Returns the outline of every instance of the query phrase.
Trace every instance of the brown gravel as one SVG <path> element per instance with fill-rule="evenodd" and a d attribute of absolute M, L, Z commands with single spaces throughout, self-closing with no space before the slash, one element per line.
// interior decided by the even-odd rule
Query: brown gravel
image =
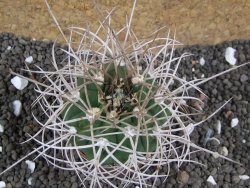
<path fill-rule="evenodd" d="M 176 29 L 176 38 L 184 44 L 215 44 L 226 40 L 241 39 L 250 39 L 250 0 L 177 0 L 173 1 L 169 0 L 138 0 L 135 14 L 133 22 L 133 27 L 136 32 L 143 36 L 149 34 L 154 30 L 162 26 L 167 26 L 174 32 Z M 43 0 L 0 0 L 0 32 L 12 32 L 18 35 L 29 36 L 38 39 L 55 39 L 59 34 L 51 18 L 48 13 L 47 9 Z M 76 26 L 83 26 L 89 23 L 94 29 L 98 23 L 97 20 L 103 16 L 98 12 L 98 8 L 104 12 L 104 10 L 111 10 L 112 7 L 116 6 L 117 10 L 114 17 L 114 27 L 120 27 L 124 22 L 125 18 L 125 14 L 130 12 L 134 0 L 69 0 L 49 0 L 51 7 L 59 22 L 63 27 Z"/>

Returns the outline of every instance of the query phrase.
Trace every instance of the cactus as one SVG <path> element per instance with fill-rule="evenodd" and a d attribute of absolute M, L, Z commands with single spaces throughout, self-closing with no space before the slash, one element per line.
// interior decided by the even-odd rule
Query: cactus
<path fill-rule="evenodd" d="M 30 73 L 41 73 L 50 86 L 31 80 L 37 84 L 37 91 L 40 95 L 34 104 L 43 110 L 47 118 L 46 122 L 39 122 L 43 129 L 36 134 L 44 137 L 44 130 L 52 130 L 54 138 L 45 143 L 44 139 L 38 141 L 35 137 L 31 137 L 42 146 L 37 149 L 40 153 L 49 163 L 62 169 L 75 170 L 83 182 L 91 179 L 91 187 L 97 185 L 101 186 L 102 181 L 114 186 L 110 179 L 116 178 L 125 186 L 131 182 L 141 186 L 146 186 L 149 178 L 164 177 L 168 175 L 160 175 L 159 171 L 162 166 L 177 162 L 179 166 L 185 161 L 190 152 L 189 128 L 192 124 L 185 120 L 189 116 L 184 113 L 185 105 L 181 100 L 193 98 L 186 96 L 186 87 L 193 85 L 176 75 L 176 71 L 182 58 L 190 54 L 184 54 L 180 57 L 172 58 L 174 47 L 180 43 L 166 37 L 149 39 L 143 43 L 131 35 L 132 45 L 121 46 L 117 39 L 118 34 L 107 27 L 108 32 L 106 42 L 97 37 L 95 33 L 82 29 L 84 37 L 87 37 L 87 42 L 81 43 L 76 52 L 69 46 L 68 50 L 63 50 L 67 57 L 64 61 L 59 63 L 54 59 L 53 64 L 56 71 L 35 71 L 29 70 Z M 96 46 L 97 50 L 93 48 L 86 49 L 86 46 Z M 164 44 L 154 45 L 156 40 Z M 71 31 L 77 32 L 80 28 L 75 28 Z M 58 68 L 60 64 L 64 64 L 63 68 Z M 154 169 L 153 173 L 149 173 L 149 169 Z M 130 32 L 128 27 L 126 33 Z"/>
<path fill-rule="evenodd" d="M 87 76 L 77 78 L 77 85 L 79 93 L 79 99 L 68 105 L 63 114 L 64 121 L 74 121 L 68 125 L 74 128 L 79 136 L 75 141 L 77 145 L 88 146 L 91 147 L 80 149 L 88 161 L 97 158 L 98 151 L 100 151 L 98 158 L 99 162 L 105 165 L 115 165 L 126 162 L 130 156 L 136 151 L 140 155 L 147 155 L 151 152 L 155 152 L 157 147 L 157 135 L 153 134 L 157 127 L 162 127 L 168 120 L 168 116 L 171 114 L 167 107 L 164 103 L 164 100 L 160 101 L 156 95 L 162 89 L 159 83 L 155 79 L 150 77 L 146 72 L 144 73 L 135 62 L 131 63 L 130 67 L 113 61 L 103 64 L 93 64 L 87 71 Z M 99 146 L 100 143 L 105 145 Z M 94 148 L 93 145 L 98 144 Z"/>

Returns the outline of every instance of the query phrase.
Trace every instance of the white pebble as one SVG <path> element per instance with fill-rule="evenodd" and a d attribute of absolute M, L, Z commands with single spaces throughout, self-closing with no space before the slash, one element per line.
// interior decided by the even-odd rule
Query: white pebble
<path fill-rule="evenodd" d="M 17 117 L 21 114 L 22 104 L 20 100 L 16 100 L 12 102 L 14 110 L 14 112 L 13 112 Z"/>
<path fill-rule="evenodd" d="M 33 58 L 34 57 L 30 56 L 26 58 L 25 61 L 27 63 L 32 63 L 33 62 Z"/>
<path fill-rule="evenodd" d="M 28 179 L 28 185 L 32 185 L 32 177 L 31 177 L 29 178 Z"/>
<path fill-rule="evenodd" d="M 205 65 L 205 59 L 203 57 L 199 59 L 199 63 L 201 66 Z"/>
<path fill-rule="evenodd" d="M 209 182 L 213 185 L 216 185 L 217 184 L 212 176 L 211 175 L 207 178 L 207 182 Z"/>
<path fill-rule="evenodd" d="M 7 50 L 11 50 L 11 48 L 13 47 L 9 46 L 8 45 Z"/>
<path fill-rule="evenodd" d="M 221 134 L 221 124 L 220 120 L 218 120 L 216 125 L 217 133 L 217 134 Z"/>
<path fill-rule="evenodd" d="M 35 168 L 35 163 L 33 161 L 27 160 L 25 162 L 28 166 L 29 170 L 30 168 L 31 173 L 33 173 Z"/>
<path fill-rule="evenodd" d="M 0 133 L 4 132 L 4 128 L 0 123 Z"/>
<path fill-rule="evenodd" d="M 244 139 L 243 138 L 242 143 L 246 143 L 246 140 Z"/>
<path fill-rule="evenodd" d="M 239 121 L 238 118 L 233 118 L 231 121 L 231 126 L 232 128 L 238 125 Z"/>
<path fill-rule="evenodd" d="M 250 177 L 247 175 L 239 175 L 239 178 L 242 180 L 248 180 Z"/>
<path fill-rule="evenodd" d="M 222 153 L 220 153 L 224 156 L 227 156 L 228 154 L 228 150 L 224 145 L 222 148 Z"/>
<path fill-rule="evenodd" d="M 226 60 L 229 64 L 234 65 L 236 64 L 236 58 L 234 56 L 236 50 L 234 48 L 230 47 L 228 47 L 227 49 L 226 47 L 225 58 Z"/>
<path fill-rule="evenodd" d="M 0 181 L 0 188 L 5 188 L 6 186 L 5 182 L 4 181 Z"/>
<path fill-rule="evenodd" d="M 0 146 L 0 152 L 2 152 L 2 146 Z"/>
<path fill-rule="evenodd" d="M 25 79 L 18 76 L 15 76 L 15 77 L 11 79 L 11 83 L 19 90 L 23 90 L 28 84 L 28 80 Z"/>
<path fill-rule="evenodd" d="M 193 131 L 194 129 L 194 124 L 192 123 L 188 124 L 188 126 L 186 128 L 186 130 L 189 136 Z"/>
<path fill-rule="evenodd" d="M 206 76 L 203 74 L 202 73 L 201 78 L 204 78 Z"/>

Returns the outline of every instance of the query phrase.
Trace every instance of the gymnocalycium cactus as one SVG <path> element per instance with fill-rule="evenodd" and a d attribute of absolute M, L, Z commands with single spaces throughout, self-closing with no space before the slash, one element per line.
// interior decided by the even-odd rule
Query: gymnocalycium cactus
<path fill-rule="evenodd" d="M 120 181 L 123 186 L 133 183 L 141 187 L 147 186 L 149 178 L 155 180 L 159 177 L 165 177 L 169 175 L 160 173 L 160 169 L 166 164 L 170 171 L 170 164 L 175 162 L 179 168 L 183 162 L 196 162 L 189 159 L 191 152 L 204 151 L 212 154 L 216 153 L 200 147 L 191 142 L 189 135 L 195 127 L 205 121 L 193 122 L 191 118 L 192 114 L 188 112 L 187 100 L 196 100 L 202 103 L 200 99 L 188 95 L 188 90 L 192 88 L 200 92 L 198 85 L 238 67 L 233 68 L 209 78 L 189 81 L 179 77 L 177 71 L 182 59 L 190 55 L 186 53 L 179 57 L 173 57 L 175 46 L 181 44 L 174 39 L 170 39 L 169 31 L 166 36 L 161 36 L 162 29 L 157 30 L 148 38 L 138 39 L 131 27 L 131 23 L 136 2 L 135 0 L 130 17 L 123 28 L 116 32 L 111 26 L 111 13 L 100 23 L 100 27 L 94 32 L 78 27 L 71 27 L 69 39 L 65 36 L 47 4 L 53 18 L 68 45 L 68 50 L 61 49 L 68 57 L 61 62 L 57 62 L 55 55 L 55 47 L 52 52 L 54 71 L 45 71 L 38 67 L 38 71 L 27 70 L 32 74 L 42 74 L 45 82 L 41 83 L 35 80 L 26 78 L 36 84 L 36 90 L 39 95 L 34 103 L 35 107 L 39 106 L 47 118 L 45 122 L 37 120 L 41 128 L 31 139 L 41 145 L 30 154 L 37 152 L 49 163 L 61 169 L 76 171 L 83 185 L 86 180 L 90 180 L 90 187 L 98 186 L 102 188 L 102 182 L 107 183 L 113 187 L 117 187 L 111 180 L 115 178 Z M 75 51 L 72 46 L 76 46 L 73 39 L 75 35 L 81 38 Z M 48 132 L 52 132 L 53 139 L 46 141 L 45 137 Z M 124 41 L 119 41 L 119 35 L 124 35 Z"/>
<path fill-rule="evenodd" d="M 147 69 L 142 72 L 142 66 L 138 62 L 131 60 L 128 61 L 122 57 L 118 59 L 108 58 L 104 62 L 92 61 L 92 57 L 88 63 L 89 66 L 83 71 L 83 75 L 76 78 L 77 88 L 75 102 L 68 101 L 63 104 L 68 105 L 63 113 L 63 120 L 72 122 L 68 124 L 73 131 L 78 135 L 75 141 L 77 146 L 85 146 L 80 150 L 87 160 L 96 160 L 100 163 L 106 165 L 120 165 L 124 163 L 137 152 L 137 155 L 151 157 L 151 152 L 155 152 L 160 141 L 157 139 L 157 135 L 154 132 L 166 125 L 169 119 L 170 111 L 165 103 L 162 95 L 163 91 L 162 85 L 156 81 L 155 77 L 151 77 Z M 144 59 L 141 63 L 145 64 Z"/>

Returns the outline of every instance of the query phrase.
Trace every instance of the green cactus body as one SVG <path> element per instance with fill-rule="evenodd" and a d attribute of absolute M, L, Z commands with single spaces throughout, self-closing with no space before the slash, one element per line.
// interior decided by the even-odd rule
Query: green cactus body
<path fill-rule="evenodd" d="M 87 71 L 89 74 L 82 78 L 78 78 L 77 82 L 78 88 L 79 86 L 81 100 L 71 104 L 66 107 L 63 113 L 63 119 L 66 121 L 73 120 L 79 118 L 86 118 L 67 125 L 72 126 L 77 130 L 77 135 L 81 135 L 75 141 L 76 146 L 90 146 L 81 150 L 87 160 L 91 160 L 95 158 L 95 153 L 99 152 L 100 146 L 93 146 L 97 141 L 98 139 L 103 138 L 108 141 L 109 145 L 102 149 L 99 159 L 101 161 L 105 159 L 101 164 L 108 165 L 117 165 L 117 160 L 124 164 L 128 160 L 129 156 L 135 152 L 139 155 L 145 156 L 151 152 L 155 152 L 159 141 L 153 133 L 155 127 L 161 127 L 167 119 L 170 114 L 169 109 L 164 109 L 162 105 L 156 103 L 154 99 L 159 86 L 148 76 L 144 79 L 143 83 L 133 84 L 129 75 L 130 74 L 126 66 L 115 65 L 115 63 L 109 63 L 102 66 L 102 71 L 104 76 L 104 80 L 101 84 L 91 78 L 96 74 L 98 69 L 93 68 Z M 98 116 L 92 120 L 86 119 L 88 115 L 88 109 L 100 109 Z M 136 107 L 146 112 L 142 117 L 137 116 L 134 112 Z M 127 136 L 125 130 L 129 127 L 135 130 L 135 134 L 131 136 Z M 110 117 L 110 113 L 114 113 L 112 117 Z"/>

